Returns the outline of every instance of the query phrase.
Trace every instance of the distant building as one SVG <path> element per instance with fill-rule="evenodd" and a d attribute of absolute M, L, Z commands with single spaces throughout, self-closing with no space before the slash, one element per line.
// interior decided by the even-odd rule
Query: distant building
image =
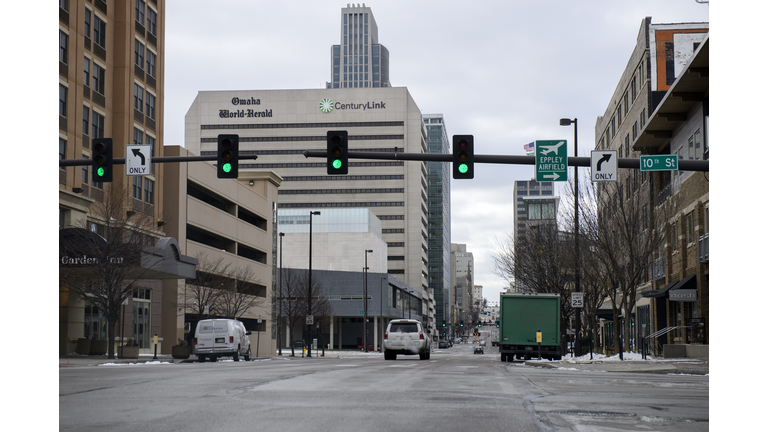
<path fill-rule="evenodd" d="M 326 83 L 326 88 L 330 89 L 349 88 L 368 88 L 391 87 L 389 79 L 389 53 L 386 47 L 379 43 L 378 28 L 370 7 L 348 4 L 346 8 L 341 8 L 340 44 L 331 46 L 331 81 Z"/>
<path fill-rule="evenodd" d="M 513 241 L 524 237 L 528 231 L 529 227 L 533 225 L 539 225 L 543 223 L 557 223 L 553 219 L 557 214 L 557 206 L 559 199 L 553 200 L 554 195 L 554 182 L 549 181 L 541 182 L 531 179 L 530 181 L 520 180 L 516 181 L 513 193 L 513 200 L 515 203 L 515 212 L 513 215 L 514 234 Z M 518 281 L 517 276 L 509 288 L 516 292 L 523 292 L 524 288 Z"/>

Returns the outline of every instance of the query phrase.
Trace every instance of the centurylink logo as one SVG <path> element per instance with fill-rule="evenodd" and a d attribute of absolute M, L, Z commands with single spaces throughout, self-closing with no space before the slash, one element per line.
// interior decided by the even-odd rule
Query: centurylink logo
<path fill-rule="evenodd" d="M 330 113 L 333 109 L 333 101 L 330 99 L 326 98 L 321 101 L 319 105 L 321 111 L 325 113 Z"/>

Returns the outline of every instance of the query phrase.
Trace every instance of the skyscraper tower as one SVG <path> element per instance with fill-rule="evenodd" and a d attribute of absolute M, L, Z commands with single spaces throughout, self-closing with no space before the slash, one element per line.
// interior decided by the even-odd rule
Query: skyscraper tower
<path fill-rule="evenodd" d="M 363 5 L 347 4 L 347 7 L 341 9 L 340 45 L 333 45 L 331 49 L 331 82 L 326 82 L 326 88 L 355 88 L 390 87 L 389 76 L 389 53 L 385 46 L 378 43 L 378 28 L 370 8 Z"/>

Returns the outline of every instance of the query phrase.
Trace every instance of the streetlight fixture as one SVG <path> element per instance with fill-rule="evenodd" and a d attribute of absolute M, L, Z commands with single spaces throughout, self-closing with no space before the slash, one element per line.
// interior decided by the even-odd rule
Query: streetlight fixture
<path fill-rule="evenodd" d="M 282 242 L 285 233 L 279 231 L 280 247 L 280 267 L 278 275 L 278 322 L 277 333 L 278 351 L 278 355 L 282 356 L 282 310 L 283 294 L 282 285 L 283 279 L 282 268 L 283 270 L 282 261 L 282 253 L 283 249 Z"/>
<path fill-rule="evenodd" d="M 368 317 L 367 304 L 367 273 L 368 269 L 367 258 L 368 253 L 372 253 L 374 250 L 365 250 L 365 265 L 363 275 L 364 273 L 364 297 L 363 301 L 364 305 L 364 317 L 363 321 L 364 333 L 364 342 L 363 340 L 364 348 L 364 352 L 368 353 L 367 335 L 368 337 L 367 315 Z"/>
<path fill-rule="evenodd" d="M 575 268 L 575 292 L 580 292 L 580 267 L 579 230 L 579 187 L 578 166 L 574 165 L 574 189 L 575 201 L 574 224 L 575 246 L 576 257 Z M 578 146 L 577 123 L 577 119 L 562 118 L 560 121 L 560 126 L 565 126 L 574 125 L 574 156 L 578 158 Z M 576 333 L 574 346 L 577 353 L 581 354 L 581 340 L 580 336 L 581 328 L 581 309 L 578 309 L 576 316 Z"/>
<path fill-rule="evenodd" d="M 310 211 L 309 238 L 309 263 L 308 284 L 307 315 L 308 319 L 312 315 L 312 215 L 321 215 L 321 211 Z M 307 335 L 309 345 L 307 348 L 307 358 L 311 358 L 311 334 L 312 326 L 307 318 Z"/>

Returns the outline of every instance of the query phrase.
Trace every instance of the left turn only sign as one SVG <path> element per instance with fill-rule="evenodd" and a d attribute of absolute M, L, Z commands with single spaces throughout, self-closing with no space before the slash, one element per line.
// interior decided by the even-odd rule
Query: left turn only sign
<path fill-rule="evenodd" d="M 127 176 L 144 176 L 152 174 L 152 145 L 128 145 L 126 147 L 125 168 Z"/>

